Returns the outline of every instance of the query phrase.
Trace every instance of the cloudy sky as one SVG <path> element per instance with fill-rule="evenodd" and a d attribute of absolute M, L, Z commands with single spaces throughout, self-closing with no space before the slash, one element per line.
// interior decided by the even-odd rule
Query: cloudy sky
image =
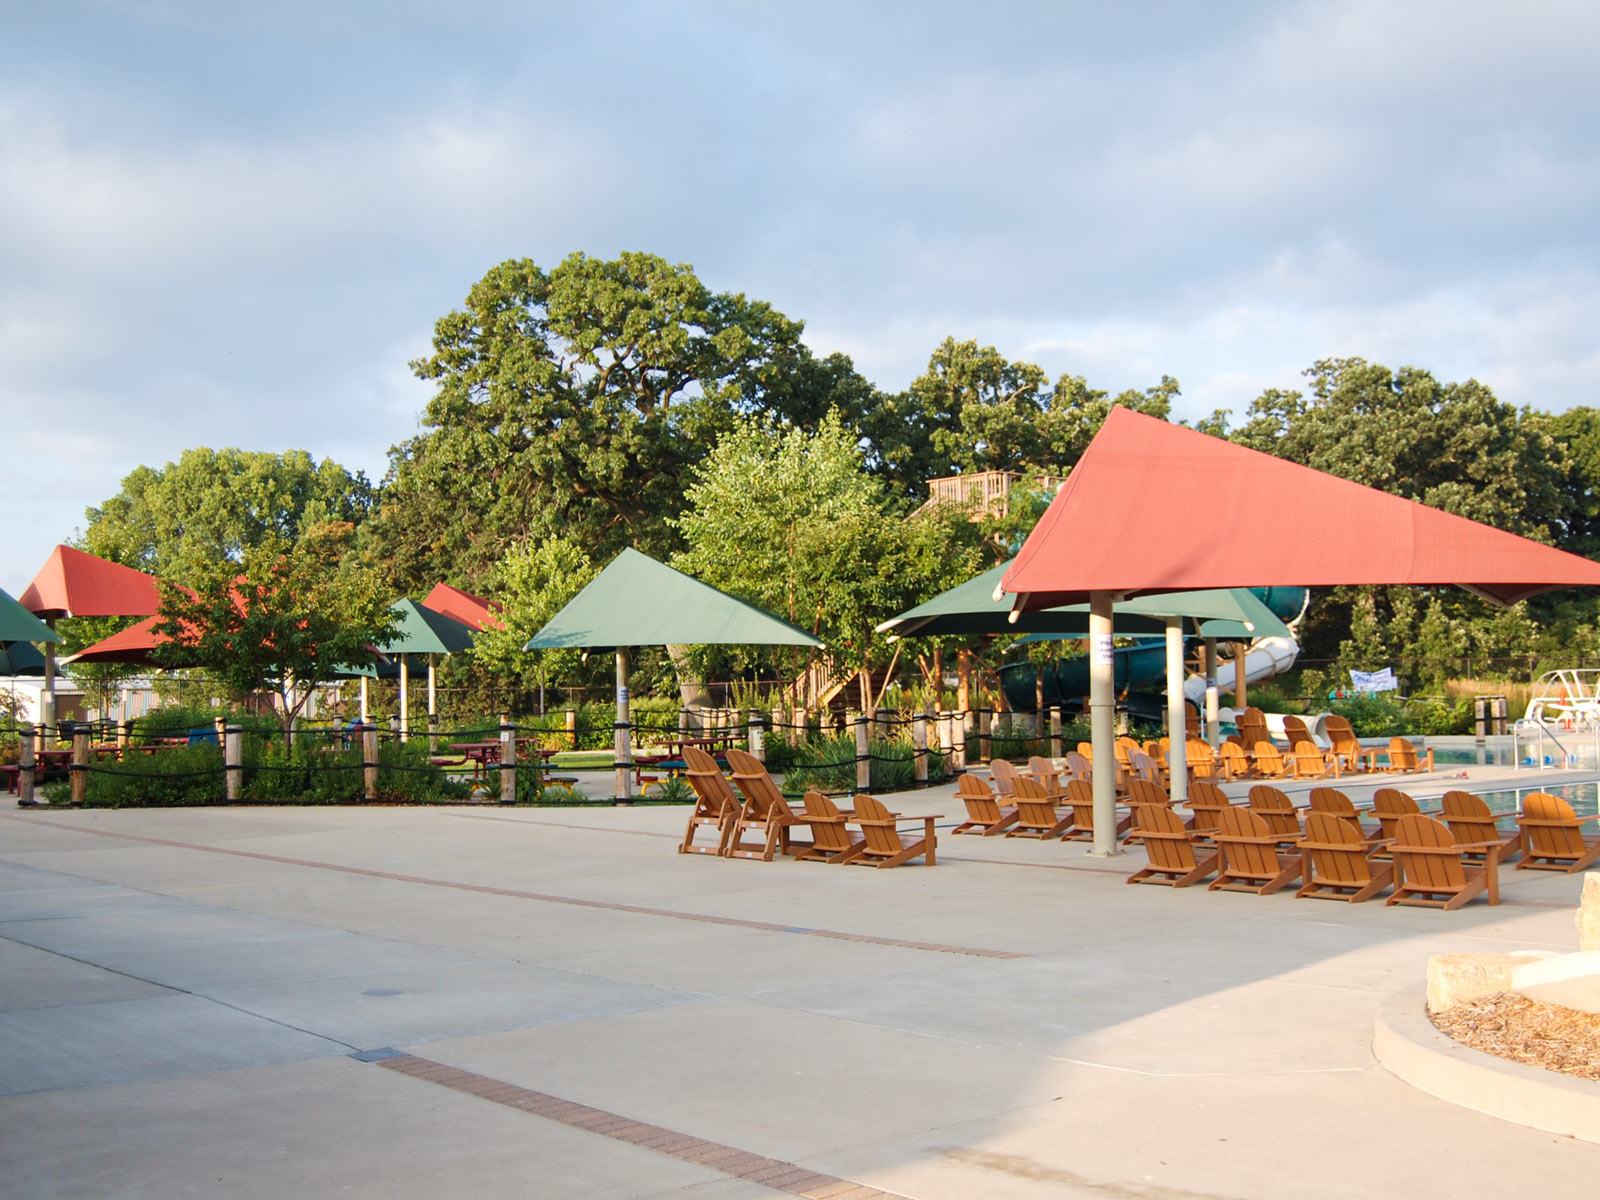
<path fill-rule="evenodd" d="M 15 593 L 133 466 L 165 464 L 191 445 L 307 450 L 381 477 L 388 447 L 413 433 L 427 393 L 405 364 L 427 351 L 431 327 L 494 262 L 523 255 L 550 267 L 575 249 L 607 258 L 631 248 L 690 263 L 711 287 L 759 296 L 804 322 L 817 352 L 845 351 L 882 388 L 905 387 L 945 335 L 974 339 L 1112 391 L 1178 377 L 1183 417 L 1245 407 L 1264 386 L 1292 386 L 1315 358 L 1354 355 L 1487 381 L 1504 400 L 1551 410 L 1600 402 L 1598 214 L 1600 210 L 1600 11 L 1592 3 L 1356 0 L 1329 3 L 851 2 L 435 3 L 428 0 L 0 0 L 0 398 L 10 434 L 0 584 Z"/>

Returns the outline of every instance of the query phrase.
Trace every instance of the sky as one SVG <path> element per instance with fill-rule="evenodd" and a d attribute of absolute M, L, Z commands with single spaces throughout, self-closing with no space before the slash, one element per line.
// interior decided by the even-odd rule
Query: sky
<path fill-rule="evenodd" d="M 1352 356 L 1487 383 L 1503 401 L 1550 411 L 1600 403 L 1600 71 L 1600 7 L 1562 0 L 1341 0 L 1337 3 L 848 2 L 433 3 L 429 0 L 0 0 L 0 402 L 10 435 L 0 585 L 15 594 L 136 465 L 162 466 L 193 446 L 306 451 L 382 478 L 389 447 L 415 434 L 429 391 L 407 364 L 429 352 L 432 327 L 498 261 L 645 251 L 691 265 L 710 288 L 761 298 L 804 324 L 817 354 L 843 351 L 881 389 L 904 389 L 948 335 L 1113 391 L 1179 379 L 1178 418 L 1244 410 L 1265 387 L 1293 388 L 1316 359 Z"/>

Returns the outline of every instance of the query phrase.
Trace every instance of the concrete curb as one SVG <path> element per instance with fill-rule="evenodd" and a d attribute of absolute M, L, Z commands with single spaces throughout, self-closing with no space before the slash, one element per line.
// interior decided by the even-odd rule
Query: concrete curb
<path fill-rule="evenodd" d="M 1439 1031 L 1426 1016 L 1426 989 L 1418 988 L 1392 995 L 1380 1008 L 1375 1020 L 1373 1051 L 1379 1062 L 1395 1077 L 1440 1099 L 1511 1122 L 1600 1144 L 1600 1083 L 1498 1058 L 1465 1046 Z"/>

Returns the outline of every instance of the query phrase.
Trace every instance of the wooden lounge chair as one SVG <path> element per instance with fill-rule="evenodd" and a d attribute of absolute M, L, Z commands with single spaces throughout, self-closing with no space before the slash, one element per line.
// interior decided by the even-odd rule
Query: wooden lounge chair
<path fill-rule="evenodd" d="M 1521 831 L 1506 833 L 1500 830 L 1496 818 L 1485 801 L 1479 796 L 1460 789 L 1446 792 L 1441 800 L 1442 810 L 1441 816 L 1459 843 L 1480 843 L 1499 842 L 1499 862 L 1505 862 L 1522 849 L 1523 835 Z"/>
<path fill-rule="evenodd" d="M 1131 844 L 1138 841 L 1140 837 L 1138 816 L 1139 808 L 1146 806 L 1162 807 L 1170 809 L 1172 804 L 1169 794 L 1159 783 L 1140 778 L 1130 780 L 1128 802 L 1133 819 L 1132 824 L 1124 839 L 1124 844 Z"/>
<path fill-rule="evenodd" d="M 1263 778 L 1283 778 L 1294 774 L 1294 762 L 1284 758 L 1274 743 L 1270 741 L 1257 741 L 1250 748 L 1250 754 L 1258 775 Z"/>
<path fill-rule="evenodd" d="M 1128 877 L 1127 883 L 1152 883 L 1175 887 L 1186 887 L 1207 878 L 1216 871 L 1221 856 L 1215 848 L 1209 847 L 1197 854 L 1193 835 L 1184 829 L 1182 821 L 1171 808 L 1159 805 L 1142 805 L 1134 809 L 1133 833 L 1143 844 L 1149 859 L 1148 865 Z"/>
<path fill-rule="evenodd" d="M 1002 832 L 1018 820 L 1018 809 L 1013 806 L 1002 807 L 995 794 L 983 780 L 969 774 L 963 774 L 958 778 L 956 796 L 964 803 L 967 813 L 967 820 L 957 825 L 951 832 L 957 834 L 972 831 L 987 837 Z"/>
<path fill-rule="evenodd" d="M 1303 885 L 1296 893 L 1297 897 L 1323 898 L 1359 902 L 1372 898 L 1393 881 L 1393 865 L 1389 863 L 1374 864 L 1369 858 L 1370 844 L 1352 822 L 1330 812 L 1312 811 L 1307 816 L 1305 836 L 1298 845 L 1301 852 Z"/>
<path fill-rule="evenodd" d="M 1192 815 L 1187 825 L 1195 837 L 1203 841 L 1210 841 L 1219 823 L 1221 810 L 1231 807 L 1231 802 L 1218 785 L 1201 779 L 1190 784 L 1186 803 Z"/>
<path fill-rule="evenodd" d="M 1396 836 L 1400 819 L 1408 815 L 1426 815 L 1417 803 L 1409 794 L 1394 788 L 1379 788 L 1373 795 L 1372 815 L 1379 821 L 1381 838 L 1392 839 Z"/>
<path fill-rule="evenodd" d="M 1156 759 L 1141 750 L 1129 750 L 1129 766 L 1127 778 L 1130 794 L 1132 783 L 1141 780 L 1163 786 L 1163 771 Z"/>
<path fill-rule="evenodd" d="M 696 797 L 696 805 L 690 815 L 684 839 L 679 847 L 679 853 L 726 855 L 729 840 L 741 808 L 737 795 L 711 756 L 696 748 L 685 747 L 685 776 Z M 719 831 L 716 845 L 694 845 L 695 836 L 702 826 L 713 826 Z"/>
<path fill-rule="evenodd" d="M 1237 742 L 1229 741 L 1221 743 L 1218 751 L 1223 775 L 1230 781 L 1259 778 L 1260 774 L 1245 748 Z"/>
<path fill-rule="evenodd" d="M 1583 822 L 1600 820 L 1600 814 L 1577 818 L 1567 801 L 1542 791 L 1525 797 L 1518 822 L 1523 838 L 1522 857 L 1517 864 L 1518 869 L 1526 868 L 1574 872 L 1585 869 L 1600 859 L 1600 839 L 1585 839 L 1582 835 Z"/>
<path fill-rule="evenodd" d="M 1014 781 L 1019 773 L 1015 765 L 1006 759 L 992 759 L 989 764 L 990 776 L 995 791 L 1000 798 L 1008 798 L 1012 795 Z"/>
<path fill-rule="evenodd" d="M 1259 784 L 1252 787 L 1248 794 L 1248 809 L 1260 817 L 1267 828 L 1286 844 L 1297 842 L 1302 836 L 1300 812 L 1286 793 L 1271 784 Z"/>
<path fill-rule="evenodd" d="M 1060 770 L 1051 759 L 1038 756 L 1031 756 L 1028 761 L 1028 775 L 1043 785 L 1049 794 L 1059 797 L 1063 792 L 1063 785 L 1060 779 Z"/>
<path fill-rule="evenodd" d="M 1383 769 L 1391 773 L 1405 773 L 1430 772 L 1434 770 L 1434 751 L 1431 747 L 1421 756 L 1414 745 L 1405 737 L 1391 737 L 1387 754 L 1387 762 Z"/>
<path fill-rule="evenodd" d="M 1361 814 L 1346 794 L 1332 787 L 1316 787 L 1311 790 L 1308 797 L 1310 807 L 1307 816 L 1318 813 L 1325 813 L 1350 823 L 1366 842 L 1374 843 L 1381 838 L 1381 825 L 1378 831 L 1370 831 L 1363 826 Z"/>
<path fill-rule="evenodd" d="M 1191 738 L 1186 741 L 1186 761 L 1190 777 L 1194 780 L 1216 780 L 1222 776 L 1222 767 L 1209 743 L 1201 739 Z"/>
<path fill-rule="evenodd" d="M 1474 896 L 1487 892 L 1489 904 L 1498 904 L 1497 859 L 1492 851 L 1481 865 L 1467 865 L 1463 859 L 1463 847 L 1457 843 L 1444 823 L 1419 814 L 1409 814 L 1399 819 L 1392 849 L 1394 860 L 1394 892 L 1386 899 L 1386 905 L 1404 904 L 1449 909 L 1459 908 Z"/>
<path fill-rule="evenodd" d="M 1231 807 L 1221 812 L 1214 840 L 1221 854 L 1217 877 L 1208 885 L 1208 890 L 1232 890 L 1264 895 L 1277 891 L 1300 876 L 1301 865 L 1298 855 L 1279 855 L 1277 849 L 1280 839 L 1254 811 L 1238 807 Z"/>
<path fill-rule="evenodd" d="M 1266 723 L 1265 715 L 1259 708 L 1247 707 L 1235 717 L 1235 724 L 1239 735 L 1245 746 L 1253 748 L 1257 742 L 1264 741 L 1271 743 L 1272 739 Z"/>
<path fill-rule="evenodd" d="M 936 840 L 934 823 L 942 814 L 917 817 L 892 814 L 876 798 L 863 794 L 854 796 L 855 815 L 854 821 L 864 836 L 864 844 L 857 855 L 848 861 L 853 865 L 871 865 L 881 868 L 894 867 L 919 857 L 924 858 L 927 866 L 936 866 Z M 898 828 L 899 823 L 923 821 L 922 834 L 901 833 Z"/>
<path fill-rule="evenodd" d="M 1093 840 L 1095 830 L 1094 800 L 1092 783 L 1081 781 L 1073 781 L 1067 785 L 1065 799 L 1071 810 L 1068 826 L 1063 836 L 1063 841 Z M 1121 838 L 1132 825 L 1132 813 L 1119 818 L 1113 832 L 1113 838 Z"/>
<path fill-rule="evenodd" d="M 1361 745 L 1347 719 L 1336 715 L 1324 717 L 1323 728 L 1331 743 L 1333 753 L 1337 755 L 1344 770 L 1357 773 L 1367 769 L 1373 753 Z"/>
<path fill-rule="evenodd" d="M 831 800 L 814 790 L 805 792 L 802 800 L 803 820 L 810 825 L 813 837 L 811 846 L 796 855 L 797 861 L 821 861 L 832 864 L 847 863 L 859 856 L 865 850 L 865 837 L 851 835 L 847 823 L 855 814 L 840 811 Z"/>
<path fill-rule="evenodd" d="M 732 772 L 732 782 L 746 800 L 736 820 L 726 853 L 728 857 L 758 859 L 771 862 L 777 852 L 797 855 L 807 847 L 790 845 L 789 829 L 800 822 L 761 761 L 744 751 L 729 749 L 726 753 Z M 747 843 L 744 838 L 747 832 L 757 832 L 763 837 L 759 843 Z"/>
<path fill-rule="evenodd" d="M 1073 827 L 1074 820 L 1070 811 L 1064 814 L 1058 810 L 1058 797 L 1049 792 L 1041 782 L 1031 776 L 1019 776 L 1013 798 L 1017 808 L 1017 820 L 1004 834 L 1008 837 L 1020 836 L 1046 839 L 1059 837 Z"/>
<path fill-rule="evenodd" d="M 1075 779 L 1088 780 L 1092 779 L 1092 760 L 1074 751 L 1068 751 L 1065 757 L 1065 766 L 1064 773 L 1068 779 Z"/>
<path fill-rule="evenodd" d="M 1330 751 L 1323 751 L 1309 738 L 1292 746 L 1290 756 L 1294 778 L 1340 778 L 1339 756 Z"/>
<path fill-rule="evenodd" d="M 1302 717 L 1295 715 L 1286 715 L 1283 720 L 1285 733 L 1292 753 L 1300 745 L 1308 743 L 1321 749 L 1315 741 Z"/>

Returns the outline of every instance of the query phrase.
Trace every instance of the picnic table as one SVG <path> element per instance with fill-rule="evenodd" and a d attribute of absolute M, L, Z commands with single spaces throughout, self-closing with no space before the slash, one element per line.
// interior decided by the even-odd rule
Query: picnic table
<path fill-rule="evenodd" d="M 500 764 L 501 743 L 498 739 L 492 741 L 453 743 L 449 744 L 449 749 L 456 752 L 473 765 L 474 779 L 481 778 L 485 767 Z M 549 761 L 558 750 L 540 746 L 538 738 L 516 738 L 517 754 L 519 758 L 538 759 L 537 766 L 542 776 L 547 777 L 549 772 Z"/>

